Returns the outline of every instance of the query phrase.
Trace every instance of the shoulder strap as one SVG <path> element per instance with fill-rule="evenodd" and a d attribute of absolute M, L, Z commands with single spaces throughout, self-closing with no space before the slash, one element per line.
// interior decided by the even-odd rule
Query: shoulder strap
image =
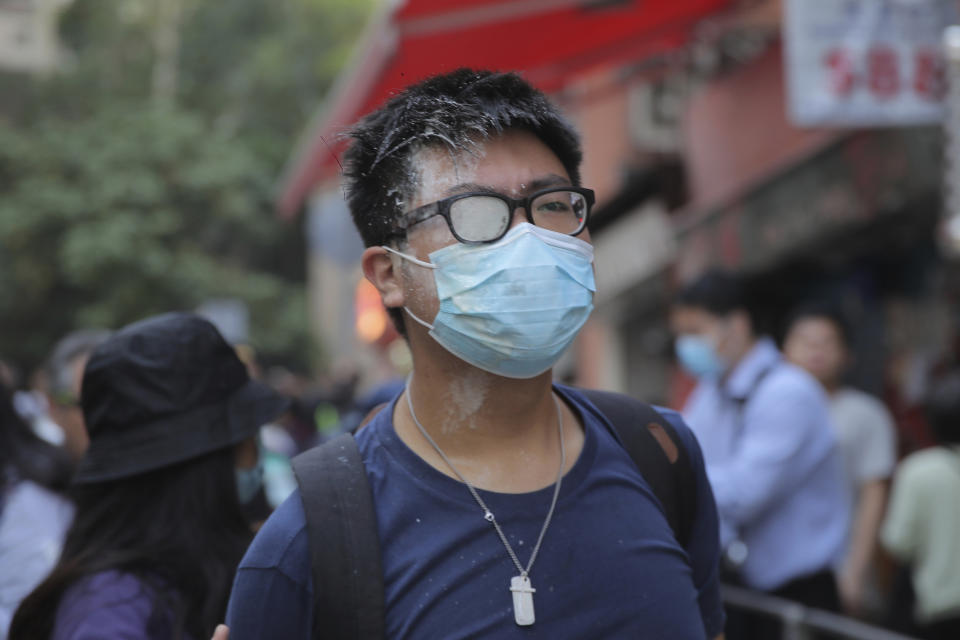
<path fill-rule="evenodd" d="M 779 362 L 778 361 L 769 365 L 760 371 L 754 379 L 746 394 L 742 396 L 730 397 L 736 408 L 736 421 L 734 427 L 733 442 L 732 446 L 735 448 L 739 446 L 743 430 L 745 426 L 745 414 L 747 406 L 770 373 L 775 369 Z"/>
<path fill-rule="evenodd" d="M 595 390 L 581 390 L 584 394 L 608 419 L 621 442 L 660 502 L 676 538 L 683 548 L 687 546 L 696 511 L 696 480 L 692 464 L 687 450 L 676 431 L 667 419 L 649 405 L 625 395 Z"/>
<path fill-rule="evenodd" d="M 304 508 L 310 549 L 314 599 L 314 636 L 342 640 L 365 640 L 385 637 L 385 612 L 381 558 L 376 519 L 371 492 L 360 453 L 353 436 L 348 432 L 297 456 L 292 461 Z"/>

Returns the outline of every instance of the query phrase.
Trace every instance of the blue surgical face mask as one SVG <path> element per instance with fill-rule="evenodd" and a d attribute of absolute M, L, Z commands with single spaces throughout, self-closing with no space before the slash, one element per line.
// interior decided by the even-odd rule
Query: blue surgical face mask
<path fill-rule="evenodd" d="M 717 353 L 712 341 L 703 336 L 690 334 L 679 335 L 676 341 L 675 346 L 676 354 L 681 365 L 688 373 L 698 378 L 717 376 L 721 375 L 726 369 L 726 364 Z"/>
<path fill-rule="evenodd" d="M 247 469 L 243 469 L 235 468 L 235 476 L 238 500 L 243 505 L 249 504 L 254 498 L 263 485 L 263 471 L 262 454 L 258 459 L 257 463 L 254 467 Z"/>
<path fill-rule="evenodd" d="M 572 342 L 592 311 L 595 286 L 593 267 L 593 248 L 589 243 L 572 236 L 551 231 L 522 222 L 495 243 L 474 245 L 457 243 L 430 253 L 428 263 L 388 247 L 384 248 L 416 264 L 433 270 L 440 309 L 431 324 L 404 308 L 411 318 L 428 328 L 432 337 L 452 354 L 474 366 L 497 375 L 514 378 L 530 378 L 549 370 Z"/>

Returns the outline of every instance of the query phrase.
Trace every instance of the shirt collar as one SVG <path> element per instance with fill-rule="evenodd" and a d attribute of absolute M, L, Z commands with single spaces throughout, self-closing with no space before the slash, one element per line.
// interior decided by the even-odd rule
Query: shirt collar
<path fill-rule="evenodd" d="M 781 360 L 781 355 L 773 341 L 767 337 L 761 337 L 747 354 L 737 363 L 725 382 L 722 386 L 725 393 L 731 397 L 741 399 L 746 399 L 754 389 L 758 378 L 765 372 Z"/>

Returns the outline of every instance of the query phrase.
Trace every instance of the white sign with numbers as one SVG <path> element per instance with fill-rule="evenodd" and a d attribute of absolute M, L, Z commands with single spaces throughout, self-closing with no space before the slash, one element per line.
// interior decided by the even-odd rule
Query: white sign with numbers
<path fill-rule="evenodd" d="M 945 91 L 945 68 L 941 43 L 943 31 L 948 25 L 960 23 L 960 3 L 956 0 L 787 0 L 784 33 L 786 43 L 785 70 L 788 94 L 788 110 L 791 121 L 798 126 L 858 126 L 909 125 L 938 122 L 942 119 Z"/>

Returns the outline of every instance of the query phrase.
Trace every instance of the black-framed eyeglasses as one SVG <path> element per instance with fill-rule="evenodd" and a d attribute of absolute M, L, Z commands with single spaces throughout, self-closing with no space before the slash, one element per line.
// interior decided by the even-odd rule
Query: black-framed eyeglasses
<path fill-rule="evenodd" d="M 591 189 L 568 186 L 540 190 L 524 198 L 516 199 L 494 192 L 471 192 L 454 195 L 411 210 L 398 223 L 398 230 L 403 233 L 416 224 L 434 216 L 443 216 L 452 234 L 460 243 L 492 243 L 502 238 L 509 230 L 514 212 L 518 208 L 523 208 L 529 223 L 549 230 L 569 235 L 578 235 L 586 227 L 589 215 L 595 200 L 595 194 Z"/>

